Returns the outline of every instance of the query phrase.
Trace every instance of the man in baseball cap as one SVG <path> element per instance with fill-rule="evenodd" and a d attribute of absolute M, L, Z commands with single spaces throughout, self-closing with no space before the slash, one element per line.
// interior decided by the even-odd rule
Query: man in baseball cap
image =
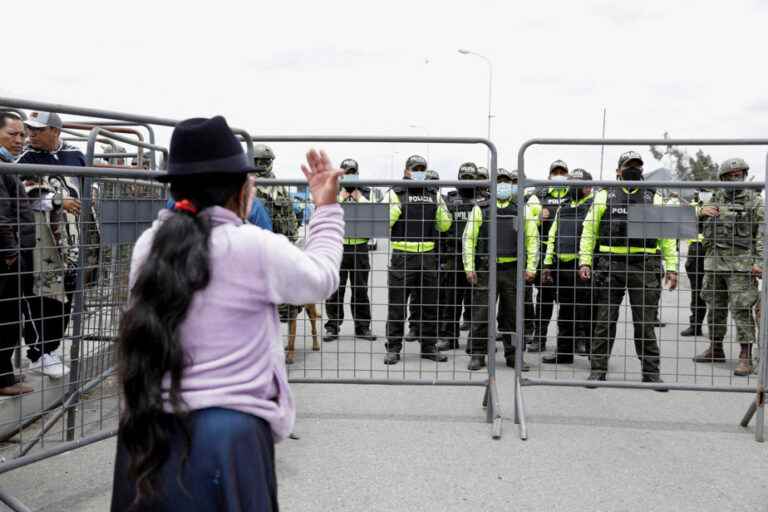
<path fill-rule="evenodd" d="M 70 319 L 76 285 L 76 273 L 78 254 L 80 200 L 78 184 L 74 178 L 61 175 L 52 175 L 24 180 L 28 193 L 44 191 L 52 195 L 53 210 L 43 217 L 49 225 L 48 229 L 60 230 L 61 236 L 55 239 L 56 247 L 41 241 L 36 248 L 36 257 L 60 262 L 57 271 L 64 275 L 63 286 L 64 296 L 54 296 L 51 290 L 58 290 L 59 282 L 47 279 L 36 292 L 41 295 L 28 298 L 34 327 L 25 329 L 24 336 L 28 347 L 27 356 L 32 363 L 29 368 L 52 378 L 63 378 L 70 370 L 63 362 L 57 352 Z M 33 111 L 24 122 L 28 130 L 29 144 L 16 163 L 58 166 L 86 166 L 85 156 L 79 149 L 60 140 L 63 123 L 58 113 Z M 46 327 L 49 318 L 57 319 L 55 328 Z"/>
<path fill-rule="evenodd" d="M 29 118 L 23 122 L 27 125 L 27 126 L 34 129 L 51 128 L 55 128 L 59 130 L 63 129 L 63 123 L 61 118 L 57 113 L 37 111 L 34 111 L 29 114 Z"/>

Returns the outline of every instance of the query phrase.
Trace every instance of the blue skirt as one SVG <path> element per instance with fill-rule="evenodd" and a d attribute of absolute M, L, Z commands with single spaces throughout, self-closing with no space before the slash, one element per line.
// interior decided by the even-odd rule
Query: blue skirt
<path fill-rule="evenodd" d="M 122 440 L 118 435 L 111 512 L 197 512 L 223 511 L 228 512 L 278 512 L 277 490 L 274 460 L 274 442 L 269 424 L 259 417 L 224 408 L 211 408 L 190 412 L 187 423 L 192 441 L 187 460 L 181 464 L 184 442 L 184 435 L 179 426 L 170 428 L 171 454 L 161 470 L 156 487 L 157 497 L 132 507 L 136 495 L 135 482 L 128 477 L 128 456 Z"/>

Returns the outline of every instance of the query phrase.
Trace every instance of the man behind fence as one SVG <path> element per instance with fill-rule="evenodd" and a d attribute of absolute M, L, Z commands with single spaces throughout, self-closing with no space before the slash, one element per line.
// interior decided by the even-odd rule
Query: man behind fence
<path fill-rule="evenodd" d="M 21 338 L 22 296 L 30 283 L 29 274 L 32 269 L 31 254 L 35 244 L 34 220 L 24 188 L 17 176 L 3 173 L 0 177 L 0 396 L 15 396 L 33 392 L 33 388 L 17 381 L 13 372 L 12 355 Z M 11 164 L 17 155 L 23 151 L 25 132 L 21 119 L 13 113 L 0 112 L 0 161 Z"/>
<path fill-rule="evenodd" d="M 80 193 L 76 177 L 52 174 L 44 177 L 30 177 L 24 180 L 27 192 L 34 200 L 31 205 L 35 215 L 37 243 L 34 253 L 34 294 L 26 300 L 29 319 L 25 327 L 24 336 L 28 347 L 27 356 L 32 362 L 30 368 L 53 378 L 61 378 L 68 373 L 69 369 L 54 352 L 59 346 L 69 324 L 77 282 L 77 268 L 79 257 L 79 235 Z M 85 156 L 79 149 L 61 140 L 62 120 L 58 114 L 51 112 L 31 112 L 25 123 L 29 133 L 29 146 L 19 158 L 17 163 L 62 166 L 86 166 Z"/>
<path fill-rule="evenodd" d="M 569 171 L 568 165 L 562 160 L 556 160 L 550 166 L 548 179 L 553 182 L 553 186 L 538 188 L 527 202 L 533 215 L 538 218 L 540 230 L 541 253 L 545 254 L 548 234 L 555 217 L 555 213 L 560 206 L 567 203 L 569 199 L 567 187 L 557 186 L 567 179 Z M 557 292 L 555 285 L 541 283 L 542 274 L 538 273 L 535 282 L 537 290 L 535 309 L 534 336 L 528 350 L 532 352 L 541 352 L 546 350 L 547 332 L 554 308 Z"/>
<path fill-rule="evenodd" d="M 462 261 L 462 236 L 471 211 L 475 208 L 476 197 L 479 192 L 477 188 L 457 188 L 457 190 L 449 192 L 444 198 L 453 220 L 451 229 L 440 237 L 440 303 L 438 335 L 440 339 L 438 346 L 438 350 L 451 350 L 459 347 L 460 321 L 462 314 L 462 306 L 471 311 L 471 285 L 467 280 Z M 473 162 L 466 162 L 459 167 L 458 179 L 462 181 L 473 181 L 479 179 L 478 168 Z"/>
<path fill-rule="evenodd" d="M 733 374 L 739 376 L 748 376 L 753 372 L 752 357 L 752 347 L 755 340 L 755 321 L 751 311 L 759 299 L 757 279 L 762 277 L 762 267 L 765 215 L 762 202 L 757 191 L 743 188 L 717 190 L 709 203 L 704 203 L 699 214 L 703 219 L 704 252 L 705 256 L 704 266 L 705 274 L 702 295 L 707 305 L 709 337 L 712 343 L 705 352 L 695 357 L 694 361 L 704 363 L 725 362 L 726 358 L 722 343 L 726 333 L 729 306 L 734 321 L 740 346 L 739 363 Z M 746 178 L 749 167 L 742 158 L 731 158 L 722 164 L 718 173 L 720 181 L 743 182 Z"/>
<path fill-rule="evenodd" d="M 704 277 L 703 221 L 699 215 L 697 237 L 688 241 L 688 248 L 684 267 L 690 283 L 691 298 L 690 305 L 689 327 L 682 331 L 680 335 L 685 337 L 702 336 L 703 332 L 702 326 L 706 316 L 706 305 L 701 294 Z M 705 196 L 708 203 L 712 193 L 702 190 L 697 192 L 693 200 L 688 205 L 694 207 L 699 213 Z"/>
<path fill-rule="evenodd" d="M 447 361 L 447 356 L 436 349 L 437 323 L 438 258 L 435 249 L 438 233 L 448 231 L 453 221 L 438 191 L 426 186 L 415 188 L 394 187 L 389 193 L 391 240 L 392 253 L 388 277 L 388 290 L 389 306 L 386 330 L 387 338 L 385 364 L 389 365 L 396 364 L 400 359 L 404 330 L 404 323 L 408 298 L 417 301 L 415 312 L 421 346 L 421 357 L 438 362 Z M 412 155 L 406 162 L 403 178 L 422 182 L 426 180 L 427 161 L 419 155 Z"/>
<path fill-rule="evenodd" d="M 370 265 L 368 238 L 355 238 L 345 237 L 344 242 L 344 253 L 341 265 L 339 287 L 326 302 L 328 320 L 325 325 L 325 334 L 322 340 L 328 342 L 338 339 L 339 329 L 344 317 L 344 298 L 347 280 L 350 280 L 351 294 L 351 310 L 355 326 L 355 337 L 371 341 L 377 340 L 370 329 L 371 317 L 371 311 L 368 293 L 368 284 Z M 338 198 L 338 203 L 370 203 L 369 199 L 365 197 L 361 188 L 354 185 L 359 178 L 358 162 L 353 159 L 344 159 L 340 167 L 345 173 L 342 179 L 342 186 Z"/>
<path fill-rule="evenodd" d="M 500 330 L 505 332 L 503 338 L 505 359 L 507 367 L 515 367 L 515 351 L 511 333 L 516 330 L 516 311 L 517 265 L 521 257 L 526 266 L 525 279 L 529 284 L 535 278 L 538 261 L 539 236 L 535 218 L 526 206 L 524 226 L 525 255 L 519 255 L 517 248 L 517 225 L 518 214 L 516 197 L 519 192 L 517 186 L 518 176 L 517 171 L 508 171 L 500 167 L 497 172 L 497 216 L 496 220 L 497 252 L 497 296 L 499 300 L 498 319 Z M 489 218 L 490 201 L 484 198 L 473 208 L 463 234 L 463 261 L 467 279 L 473 285 L 472 312 L 469 340 L 470 361 L 467 369 L 471 371 L 479 370 L 486 364 L 485 359 L 488 349 L 488 323 L 489 301 L 488 291 L 489 233 L 492 228 Z M 522 371 L 527 371 L 528 367 L 524 362 Z"/>
<path fill-rule="evenodd" d="M 542 357 L 542 362 L 546 364 L 571 364 L 574 360 L 574 353 L 587 354 L 589 350 L 587 345 L 592 336 L 593 309 L 592 304 L 592 283 L 578 278 L 578 252 L 583 222 L 592 204 L 593 198 L 592 187 L 580 187 L 577 182 L 583 180 L 592 180 L 591 174 L 583 169 L 575 169 L 569 177 L 572 185 L 569 191 L 570 202 L 560 207 L 557 211 L 549 232 L 541 282 L 545 285 L 554 286 L 557 290 L 557 301 L 559 305 L 557 347 L 555 354 Z"/>
<path fill-rule="evenodd" d="M 665 280 L 671 290 L 677 286 L 677 272 L 678 257 L 675 239 L 660 239 L 650 236 L 634 239 L 629 236 L 629 205 L 663 205 L 663 197 L 651 189 L 634 187 L 631 183 L 643 180 L 643 161 L 639 153 L 630 151 L 620 155 L 617 173 L 626 185 L 602 190 L 598 192 L 584 222 L 580 248 L 580 278 L 586 281 L 592 276 L 594 249 L 599 249 L 594 264 L 595 307 L 597 312 L 592 341 L 591 370 L 588 380 L 605 381 L 608 368 L 608 362 L 615 338 L 620 306 L 627 292 L 632 310 L 636 354 L 641 361 L 643 382 L 660 384 L 660 353 L 655 331 L 655 325 L 661 290 L 659 252 L 663 258 L 666 271 Z"/>

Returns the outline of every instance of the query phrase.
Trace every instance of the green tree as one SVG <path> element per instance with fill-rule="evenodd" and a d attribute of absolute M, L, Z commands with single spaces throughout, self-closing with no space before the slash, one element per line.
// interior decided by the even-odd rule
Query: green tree
<path fill-rule="evenodd" d="M 673 170 L 680 181 L 708 181 L 717 179 L 718 164 L 714 162 L 711 156 L 705 153 L 700 148 L 696 153 L 694 157 L 692 157 L 678 147 L 672 146 L 668 146 L 666 152 L 663 152 L 653 145 L 650 150 L 656 160 L 661 161 L 663 157 L 668 154 L 674 157 L 676 164 Z"/>

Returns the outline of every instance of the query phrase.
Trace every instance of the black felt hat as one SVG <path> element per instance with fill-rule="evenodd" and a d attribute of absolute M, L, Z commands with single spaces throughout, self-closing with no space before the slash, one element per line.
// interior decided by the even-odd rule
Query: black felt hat
<path fill-rule="evenodd" d="M 205 174 L 241 174 L 250 173 L 256 170 L 248 160 L 239 141 L 221 115 L 209 119 L 205 118 L 193 118 L 182 121 L 176 125 L 171 138 L 167 173 L 157 179 L 162 182 L 170 181 L 177 177 Z"/>

